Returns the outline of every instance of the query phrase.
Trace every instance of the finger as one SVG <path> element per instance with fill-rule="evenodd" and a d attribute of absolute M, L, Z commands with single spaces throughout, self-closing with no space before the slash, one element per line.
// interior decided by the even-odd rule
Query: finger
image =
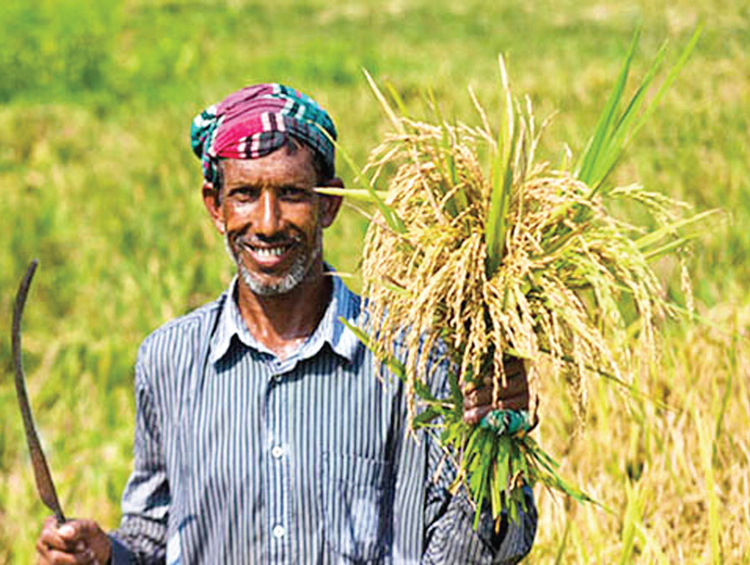
<path fill-rule="evenodd" d="M 504 362 L 503 367 L 504 372 L 507 378 L 510 379 L 514 378 L 524 373 L 525 367 L 523 360 L 517 358 L 513 358 L 512 360 Z"/>
<path fill-rule="evenodd" d="M 60 535 L 60 534 L 55 517 L 49 517 L 45 522 L 38 541 L 48 548 L 60 550 L 66 550 L 69 546 L 69 541 Z"/>
<path fill-rule="evenodd" d="M 485 388 L 478 389 L 472 392 L 467 396 L 465 396 L 464 403 L 464 409 L 470 409 L 479 406 L 492 404 L 493 395 L 493 391 L 491 387 L 483 387 Z"/>
<path fill-rule="evenodd" d="M 490 413 L 494 409 L 490 406 L 483 406 L 464 411 L 463 421 L 470 425 L 476 425 L 481 421 L 483 417 Z"/>
<path fill-rule="evenodd" d="M 504 400 L 493 405 L 489 403 L 467 407 L 465 406 L 463 418 L 464 422 L 471 425 L 477 425 L 482 419 L 482 418 L 494 410 L 513 410 L 517 411 L 528 410 L 529 404 L 529 397 L 527 393 L 516 397 Z"/>
<path fill-rule="evenodd" d="M 78 554 L 55 549 L 47 549 L 44 553 L 43 558 L 38 562 L 53 565 L 70 565 L 87 564 L 91 563 L 91 560 L 85 560 L 86 558 L 81 556 Z"/>
<path fill-rule="evenodd" d="M 496 404 L 496 409 L 507 410 L 516 410 L 514 411 L 528 410 L 529 406 L 529 395 L 527 390 L 526 392 L 506 398 Z"/>
<path fill-rule="evenodd" d="M 483 402 L 471 403 L 464 402 L 464 413 L 470 413 L 475 410 L 482 409 L 487 411 L 496 410 L 512 410 L 517 411 L 528 410 L 529 404 L 529 398 L 528 394 L 524 394 L 508 398 L 506 398 L 493 404 L 491 398 Z"/>
<path fill-rule="evenodd" d="M 87 532 L 83 523 L 77 520 L 71 520 L 61 525 L 57 530 L 57 532 L 61 539 L 65 541 L 65 549 L 69 552 L 81 552 L 87 549 Z"/>
<path fill-rule="evenodd" d="M 486 390 L 492 390 L 494 386 L 494 378 L 491 374 L 482 378 L 481 382 L 470 382 L 465 385 L 463 389 L 464 398 L 467 398 L 479 391 Z M 510 375 L 506 374 L 507 386 L 504 387 L 500 376 L 497 377 L 499 384 L 502 389 L 507 389 L 514 390 L 523 388 L 523 383 L 519 383 L 515 377 L 519 376 L 519 374 Z"/>
<path fill-rule="evenodd" d="M 528 402 L 528 384 L 522 379 L 518 379 L 508 382 L 508 386 L 504 387 L 500 384 L 499 397 L 499 401 L 504 402 Z M 476 406 L 491 404 L 494 398 L 494 388 L 490 385 L 476 389 L 464 395 L 464 408 L 472 408 Z"/>
<path fill-rule="evenodd" d="M 72 520 L 58 527 L 55 518 L 51 517 L 46 520 L 36 545 L 40 563 L 59 564 L 73 563 L 80 564 L 87 564 L 94 563 L 96 556 L 89 543 L 93 539 L 93 532 L 100 530 L 94 522 L 86 520 Z"/>
<path fill-rule="evenodd" d="M 107 563 L 111 556 L 111 543 L 109 539 L 97 522 L 89 519 L 78 519 L 74 523 L 77 532 L 76 539 L 79 545 L 75 548 L 86 556 L 87 562 L 92 562 Z"/>
<path fill-rule="evenodd" d="M 507 381 L 507 386 L 503 386 L 500 382 L 500 397 L 503 398 L 517 396 L 528 392 L 528 381 L 524 378 L 516 378 Z"/>
<path fill-rule="evenodd" d="M 40 538 L 38 538 L 36 543 L 37 557 L 37 561 L 38 565 L 46 565 L 50 563 L 48 556 L 49 549 L 47 545 Z"/>
<path fill-rule="evenodd" d="M 525 369 L 522 361 L 514 361 L 504 366 L 504 375 L 508 386 L 515 384 L 519 377 L 525 374 Z M 479 384 L 473 382 L 468 384 L 465 388 L 465 392 L 470 392 L 475 389 L 489 386 L 493 386 L 495 375 L 491 374 L 488 374 L 484 376 Z M 497 378 L 500 382 L 502 387 L 502 376 L 498 374 Z"/>
<path fill-rule="evenodd" d="M 95 556 L 93 551 L 90 548 L 86 547 L 84 551 L 76 552 L 76 563 L 86 565 L 90 565 L 98 563 Z"/>
<path fill-rule="evenodd" d="M 514 357 L 511 361 L 504 361 L 503 366 L 503 371 L 507 379 L 509 380 L 521 375 L 525 373 L 525 365 L 523 360 Z M 492 375 L 485 376 L 485 380 L 487 379 L 492 380 Z"/>
<path fill-rule="evenodd" d="M 462 391 L 465 397 L 466 396 L 470 394 L 476 390 L 477 388 L 481 388 L 481 386 L 485 386 L 482 384 L 480 387 L 480 383 L 478 383 L 474 381 L 468 381 L 463 385 L 462 390 Z"/>
<path fill-rule="evenodd" d="M 493 391 L 488 388 L 477 391 L 464 400 L 464 410 L 466 411 L 481 407 L 489 407 L 490 409 L 511 410 L 524 410 L 528 409 L 530 397 L 527 388 L 509 395 L 508 391 L 501 391 L 501 397 L 497 402 L 493 403 Z"/>

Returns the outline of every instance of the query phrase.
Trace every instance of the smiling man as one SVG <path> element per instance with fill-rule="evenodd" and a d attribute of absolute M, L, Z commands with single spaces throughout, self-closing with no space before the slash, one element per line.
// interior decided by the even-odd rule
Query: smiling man
<path fill-rule="evenodd" d="M 291 88 L 273 84 L 247 87 L 201 113 L 192 123 L 192 146 L 204 165 L 203 202 L 238 271 L 228 290 L 215 301 L 154 331 L 139 348 L 135 380 L 137 410 L 134 468 L 123 496 L 121 527 L 106 535 L 93 520 L 76 520 L 58 528 L 48 519 L 37 543 L 40 562 L 47 563 L 510 563 L 518 561 L 530 550 L 537 525 L 532 492 L 527 492 L 527 511 L 516 524 L 504 518 L 497 529 L 488 511 L 476 531 L 472 528 L 474 511 L 463 490 L 452 496 L 448 488 L 455 470 L 431 437 L 407 438 L 405 395 L 399 379 L 377 379 L 377 362 L 340 320 L 358 325 L 366 315 L 359 297 L 352 293 L 323 261 L 323 230 L 333 223 L 342 199 L 317 193 L 315 186 L 344 186 L 334 173 L 334 125 L 326 112 L 310 98 Z M 529 399 L 523 367 L 507 367 L 509 382 L 499 408 L 525 409 Z M 476 421 L 489 409 L 491 387 L 466 394 L 467 418 Z"/>
<path fill-rule="evenodd" d="M 221 183 L 220 189 L 206 181 L 203 190 L 204 203 L 218 231 L 224 235 L 228 251 L 237 266 L 240 282 L 236 288 L 240 313 L 251 334 L 282 359 L 315 329 L 328 302 L 330 280 L 325 279 L 322 255 L 322 230 L 333 222 L 341 202 L 339 198 L 321 197 L 312 189 L 323 182 L 313 164 L 314 160 L 309 149 L 290 137 L 280 149 L 264 157 L 250 160 L 229 159 L 219 164 Z M 328 179 L 327 185 L 341 184 L 336 179 Z"/>
<path fill-rule="evenodd" d="M 322 229 L 331 224 L 338 208 L 338 199 L 318 198 L 310 187 L 318 184 L 317 173 L 312 165 L 308 150 L 289 137 L 285 153 L 277 152 L 258 160 L 228 160 L 222 163 L 223 178 L 228 179 L 224 186 L 225 198 L 207 182 L 204 192 L 206 205 L 219 231 L 224 233 L 228 250 L 237 265 L 245 287 L 256 296 L 278 296 L 291 291 L 308 277 L 319 276 L 322 272 L 314 272 L 314 266 L 320 271 L 322 252 Z"/>

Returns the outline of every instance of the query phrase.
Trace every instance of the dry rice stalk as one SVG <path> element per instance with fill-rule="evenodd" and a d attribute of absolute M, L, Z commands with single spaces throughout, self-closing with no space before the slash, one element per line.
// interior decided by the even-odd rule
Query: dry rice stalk
<path fill-rule="evenodd" d="M 464 425 L 461 386 L 488 373 L 497 375 L 494 398 L 505 379 L 503 358 L 511 355 L 528 361 L 533 415 L 541 382 L 533 362 L 545 358 L 577 402 L 579 414 L 584 415 L 588 382 L 593 375 L 604 375 L 625 386 L 633 358 L 644 366 L 656 366 L 656 322 L 669 311 L 662 288 L 649 263 L 652 259 L 684 248 L 689 239 L 679 231 L 705 217 L 680 219 L 685 205 L 636 185 L 614 188 L 604 184 L 628 137 L 628 128 L 641 126 L 630 112 L 639 106 L 645 88 L 640 88 L 622 116 L 613 115 L 624 84 L 622 77 L 579 164 L 575 168 L 556 170 L 534 159 L 539 137 L 528 98 L 524 106 L 513 102 L 501 58 L 504 97 L 507 105 L 499 136 L 491 131 L 487 115 L 471 92 L 484 127 L 445 123 L 437 110 L 434 124 L 399 117 L 385 105 L 395 130 L 373 152 L 362 177 L 380 178 L 385 166 L 396 168 L 383 199 L 370 185 L 369 197 L 378 203 L 380 216 L 371 221 L 363 252 L 362 271 L 370 313 L 368 325 L 357 333 L 406 384 L 409 419 L 415 428 L 439 418 L 442 444 L 459 460 L 455 487 L 466 485 L 478 508 L 488 499 L 497 520 L 506 507 L 513 517 L 524 504 L 520 484 L 538 481 L 582 500 L 591 499 L 556 476 L 555 464 L 525 432 L 497 435 L 492 429 Z M 612 216 L 605 205 L 615 199 L 629 200 L 647 208 L 658 227 L 634 226 Z M 439 387 L 431 378 L 435 355 L 448 356 L 450 392 Z M 623 68 L 628 69 L 634 45 Z"/>

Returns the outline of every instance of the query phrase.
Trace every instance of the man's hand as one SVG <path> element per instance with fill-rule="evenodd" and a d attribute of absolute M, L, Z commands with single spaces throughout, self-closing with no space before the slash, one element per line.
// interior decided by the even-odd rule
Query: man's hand
<path fill-rule="evenodd" d="M 109 562 L 111 554 L 111 541 L 95 521 L 83 519 L 69 521 L 57 528 L 55 517 L 49 517 L 45 522 L 36 545 L 39 564 L 86 564 L 105 565 Z"/>
<path fill-rule="evenodd" d="M 516 410 L 527 410 L 529 406 L 529 390 L 527 376 L 523 360 L 514 358 L 504 364 L 504 369 L 508 387 L 503 387 L 501 382 L 498 403 L 493 406 L 493 387 L 495 378 L 500 379 L 499 375 L 485 377 L 480 385 L 472 382 L 466 384 L 463 390 L 464 400 L 464 419 L 466 423 L 474 425 L 479 423 L 483 417 L 493 410 L 499 409 Z"/>

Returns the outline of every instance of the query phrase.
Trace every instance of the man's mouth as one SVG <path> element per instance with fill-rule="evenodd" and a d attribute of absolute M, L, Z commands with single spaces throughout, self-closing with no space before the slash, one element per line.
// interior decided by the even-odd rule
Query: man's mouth
<path fill-rule="evenodd" d="M 280 257 L 288 248 L 288 246 L 266 247 L 248 246 L 253 253 L 261 257 Z"/>
<path fill-rule="evenodd" d="M 241 246 L 245 251 L 249 253 L 252 258 L 259 266 L 268 268 L 277 266 L 284 261 L 294 246 L 295 241 L 287 241 L 271 244 L 262 244 L 246 242 L 241 242 Z"/>

